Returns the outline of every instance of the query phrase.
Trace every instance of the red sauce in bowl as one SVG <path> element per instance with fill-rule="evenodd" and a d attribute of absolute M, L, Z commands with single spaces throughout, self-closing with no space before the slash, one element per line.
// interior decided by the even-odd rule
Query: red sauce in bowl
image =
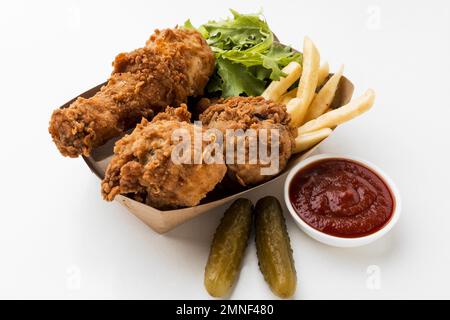
<path fill-rule="evenodd" d="M 289 186 L 289 197 L 294 209 L 302 220 L 312 227 L 320 231 L 333 236 L 348 238 L 354 238 L 366 236 L 375 233 L 384 227 L 392 216 L 395 204 L 391 191 L 382 178 L 365 166 L 353 161 L 342 159 L 324 159 L 311 164 L 296 173 Z"/>

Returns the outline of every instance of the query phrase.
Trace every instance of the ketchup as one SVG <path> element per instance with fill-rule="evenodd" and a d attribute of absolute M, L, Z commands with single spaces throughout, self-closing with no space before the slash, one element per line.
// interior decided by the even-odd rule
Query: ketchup
<path fill-rule="evenodd" d="M 351 238 L 366 236 L 376 232 L 384 227 L 392 216 L 394 208 L 394 202 L 392 194 L 385 182 L 378 175 L 368 168 L 356 162 L 342 159 L 324 159 L 308 166 L 299 171 L 294 177 L 289 187 L 290 200 L 295 210 L 302 220 L 312 227 L 327 234 L 338 237 Z"/>

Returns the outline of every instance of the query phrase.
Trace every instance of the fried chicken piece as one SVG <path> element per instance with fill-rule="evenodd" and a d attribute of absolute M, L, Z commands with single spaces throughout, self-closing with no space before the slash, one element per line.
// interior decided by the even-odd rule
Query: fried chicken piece
<path fill-rule="evenodd" d="M 194 125 L 189 122 L 191 114 L 187 110 L 187 106 L 183 104 L 180 108 L 174 108 L 168 107 L 164 113 L 159 113 L 150 123 L 144 118 L 131 134 L 124 137 L 116 143 L 112 160 L 107 169 L 105 178 L 102 183 L 102 193 L 105 200 L 112 201 L 117 194 L 135 194 L 151 206 L 162 209 L 197 205 L 222 179 L 226 173 L 227 169 L 224 163 L 214 164 L 183 164 L 177 164 L 172 161 L 171 155 L 178 142 L 172 142 L 172 133 L 177 129 L 183 129 L 191 136 L 191 154 L 193 160 L 194 154 Z M 198 126 L 196 130 L 203 130 Z M 206 145 L 204 141 L 202 148 Z"/>
<path fill-rule="evenodd" d="M 266 148 L 268 157 L 271 157 L 271 149 L 272 143 L 278 143 L 279 166 L 277 171 L 269 175 L 262 174 L 261 169 L 270 167 L 270 164 L 264 164 L 258 157 L 256 164 L 250 164 L 249 157 L 249 137 L 245 135 L 245 163 L 239 165 L 238 161 L 237 138 L 233 138 L 234 140 L 235 151 L 232 163 L 227 159 L 228 174 L 230 178 L 245 186 L 258 184 L 268 180 L 284 169 L 288 161 L 291 156 L 294 145 L 295 131 L 289 125 L 290 117 L 284 105 L 278 104 L 268 101 L 261 97 L 231 97 L 233 98 L 223 99 L 216 102 L 207 108 L 200 116 L 203 125 L 209 128 L 214 128 L 219 130 L 223 133 L 226 147 L 227 143 L 226 129 L 241 130 L 255 129 L 258 139 L 261 134 L 261 129 L 267 129 L 267 143 L 258 143 L 258 148 Z M 279 135 L 278 141 L 272 141 L 270 130 L 276 129 Z"/>
<path fill-rule="evenodd" d="M 186 101 L 188 97 L 201 95 L 208 80 L 214 69 L 215 60 L 212 51 L 200 34 L 195 30 L 177 29 L 156 30 L 147 42 L 145 47 L 128 53 L 120 53 L 113 62 L 114 70 L 108 82 L 96 95 L 89 99 L 79 98 L 67 108 L 55 110 L 52 115 L 49 127 L 49 131 L 57 147 L 64 156 L 76 157 L 82 154 L 88 156 L 92 149 L 103 144 L 111 138 L 119 135 L 135 125 L 143 118 L 150 118 L 169 105 L 176 106 Z"/>

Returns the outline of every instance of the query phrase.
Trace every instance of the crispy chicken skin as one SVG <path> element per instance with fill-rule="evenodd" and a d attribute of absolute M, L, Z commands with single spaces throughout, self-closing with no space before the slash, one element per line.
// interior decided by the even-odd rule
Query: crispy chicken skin
<path fill-rule="evenodd" d="M 292 154 L 292 150 L 294 145 L 295 131 L 291 129 L 289 125 L 290 117 L 284 105 L 278 104 L 260 97 L 234 97 L 226 99 L 222 99 L 215 102 L 204 111 L 200 116 L 203 125 L 212 128 L 219 129 L 224 135 L 226 141 L 226 129 L 239 130 L 255 129 L 259 137 L 260 129 L 268 129 L 268 136 L 266 145 L 259 144 L 258 148 L 266 147 L 270 156 L 271 145 L 270 130 L 275 129 L 279 130 L 279 171 L 272 175 L 261 175 L 261 168 L 270 166 L 259 162 L 259 158 L 257 164 L 249 164 L 248 138 L 246 138 L 246 151 L 244 164 L 238 164 L 236 151 L 234 157 L 234 163 L 230 163 L 227 159 L 228 174 L 231 178 L 244 186 L 255 185 L 269 180 L 280 171 L 283 170 Z M 205 100 L 202 103 L 204 108 Z"/>
<path fill-rule="evenodd" d="M 208 80 L 214 69 L 215 60 L 212 52 L 206 42 L 198 32 L 190 30 L 174 29 L 156 30 L 147 42 L 145 47 L 126 53 L 119 54 L 113 63 L 114 69 L 109 81 L 96 95 L 89 99 L 79 98 L 67 108 L 55 110 L 52 115 L 49 127 L 49 131 L 57 147 L 64 156 L 76 157 L 82 154 L 88 156 L 93 148 L 103 144 L 112 137 L 119 135 L 136 124 L 143 118 L 150 118 L 169 105 L 176 106 L 186 101 L 188 97 L 201 95 Z"/>
<path fill-rule="evenodd" d="M 177 143 L 172 141 L 172 133 L 177 129 L 185 129 L 191 136 L 191 154 L 194 155 L 194 125 L 189 122 L 191 114 L 187 111 L 187 107 L 183 104 L 180 108 L 174 108 L 168 107 L 164 113 L 160 113 L 150 122 L 144 119 L 131 134 L 124 137 L 116 143 L 112 160 L 107 169 L 105 178 L 102 183 L 102 193 L 104 198 L 110 202 L 117 194 L 129 194 L 139 200 L 157 208 L 163 209 L 197 205 L 222 179 L 226 173 L 227 169 L 224 163 L 220 164 L 175 164 L 170 157 Z"/>

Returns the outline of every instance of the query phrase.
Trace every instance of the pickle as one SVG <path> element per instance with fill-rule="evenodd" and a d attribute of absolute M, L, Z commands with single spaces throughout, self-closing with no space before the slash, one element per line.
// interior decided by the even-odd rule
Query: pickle
<path fill-rule="evenodd" d="M 217 229 L 212 243 L 208 260 L 205 270 L 204 284 L 209 294 L 214 297 L 223 297 L 228 295 L 235 281 L 240 270 L 241 264 L 252 228 L 252 214 L 253 206 L 250 200 L 244 199 L 237 199 L 225 213 Z"/>
<path fill-rule="evenodd" d="M 290 297 L 294 294 L 296 289 L 297 279 L 290 241 L 280 203 L 273 197 L 265 197 L 257 202 L 255 209 L 256 241 L 256 246 L 259 266 L 264 278 L 274 293 L 281 298 L 286 298 Z"/>

